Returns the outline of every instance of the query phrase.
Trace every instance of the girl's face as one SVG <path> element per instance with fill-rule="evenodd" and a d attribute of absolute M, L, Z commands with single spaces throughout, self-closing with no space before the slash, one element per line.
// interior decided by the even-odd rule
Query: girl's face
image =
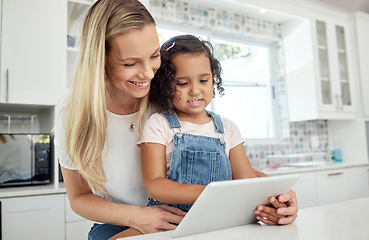
<path fill-rule="evenodd" d="M 136 29 L 129 32 L 117 35 L 109 42 L 110 48 L 107 54 L 106 65 L 106 70 L 109 92 L 113 95 L 115 99 L 126 100 L 141 98 L 148 94 L 150 86 L 150 82 L 160 65 L 160 54 L 159 50 L 160 46 L 157 32 L 154 24 L 149 24 L 141 29 Z"/>
<path fill-rule="evenodd" d="M 173 102 L 176 112 L 180 120 L 193 119 L 197 118 L 202 119 L 207 116 L 204 110 L 206 106 L 210 103 L 213 97 L 213 76 L 210 65 L 209 59 L 205 53 L 187 53 L 175 56 L 172 60 L 176 68 L 175 79 L 179 81 L 174 95 Z"/>

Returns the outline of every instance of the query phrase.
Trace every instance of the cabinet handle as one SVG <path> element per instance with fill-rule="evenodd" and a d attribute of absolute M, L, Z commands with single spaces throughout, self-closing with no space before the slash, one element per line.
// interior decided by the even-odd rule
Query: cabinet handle
<path fill-rule="evenodd" d="M 340 96 L 337 94 L 335 95 L 336 101 L 336 110 L 339 110 L 340 108 L 340 99 L 339 101 Z"/>
<path fill-rule="evenodd" d="M 342 172 L 337 172 L 335 173 L 330 173 L 329 172 L 328 177 L 332 176 L 336 176 L 341 175 L 344 173 Z"/>
<path fill-rule="evenodd" d="M 7 69 L 6 72 L 6 91 L 5 100 L 7 104 L 9 101 L 9 80 L 10 76 L 9 69 Z"/>

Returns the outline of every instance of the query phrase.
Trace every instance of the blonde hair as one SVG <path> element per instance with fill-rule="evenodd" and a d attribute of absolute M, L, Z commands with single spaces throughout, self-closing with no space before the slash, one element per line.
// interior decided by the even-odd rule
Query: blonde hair
<path fill-rule="evenodd" d="M 138 0 L 99 0 L 93 4 L 88 11 L 84 21 L 81 35 L 80 48 L 80 54 L 69 103 L 67 107 L 69 112 L 66 127 L 66 150 L 69 156 L 78 169 L 80 173 L 87 182 L 90 188 L 99 192 L 105 192 L 104 185 L 106 178 L 103 166 L 102 155 L 106 137 L 107 117 L 106 113 L 105 84 L 105 67 L 106 55 L 110 48 L 109 44 L 110 40 L 118 34 L 127 32 L 134 29 L 141 29 L 148 24 L 155 24 L 155 21 L 145 7 Z M 147 109 L 148 99 L 147 95 L 141 101 L 139 113 L 139 130 L 141 135 L 142 120 Z"/>

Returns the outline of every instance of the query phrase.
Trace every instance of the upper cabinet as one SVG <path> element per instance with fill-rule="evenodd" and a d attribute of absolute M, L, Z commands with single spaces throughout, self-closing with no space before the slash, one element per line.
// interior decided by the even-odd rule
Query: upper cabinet
<path fill-rule="evenodd" d="M 64 11 L 66 7 L 65 1 L 61 0 L 2 0 L 1 18 L 1 59 L 0 92 L 0 104 L 7 104 L 55 105 L 60 95 L 60 90 L 62 85 L 65 80 L 65 59 L 63 49 L 63 31 Z"/>
<path fill-rule="evenodd" d="M 358 51 L 359 63 L 360 75 L 362 96 L 363 112 L 364 116 L 369 117 L 369 43 L 369 14 L 362 12 L 357 12 L 355 17 L 356 29 L 356 34 Z"/>
<path fill-rule="evenodd" d="M 80 35 L 82 28 L 82 24 L 86 13 L 90 6 L 93 4 L 94 0 L 68 0 L 68 14 L 67 25 L 68 23 L 67 30 L 67 88 L 70 89 L 73 83 L 76 66 L 78 60 L 79 46 Z"/>
<path fill-rule="evenodd" d="M 354 119 L 356 110 L 352 72 L 353 70 L 351 66 L 352 62 L 350 36 L 348 22 L 332 19 L 314 18 L 310 19 L 296 20 L 285 24 L 284 46 L 286 57 L 286 82 L 289 107 L 290 121 L 300 121 L 316 119 Z"/>

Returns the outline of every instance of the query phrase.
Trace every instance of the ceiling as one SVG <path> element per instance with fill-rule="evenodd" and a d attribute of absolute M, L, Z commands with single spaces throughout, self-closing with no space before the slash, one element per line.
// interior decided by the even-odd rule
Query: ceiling
<path fill-rule="evenodd" d="M 368 13 L 369 13 L 369 1 L 367 0 L 313 0 L 311 1 L 321 2 L 325 4 L 326 4 L 337 7 L 338 8 L 350 11 L 362 11 Z"/>

